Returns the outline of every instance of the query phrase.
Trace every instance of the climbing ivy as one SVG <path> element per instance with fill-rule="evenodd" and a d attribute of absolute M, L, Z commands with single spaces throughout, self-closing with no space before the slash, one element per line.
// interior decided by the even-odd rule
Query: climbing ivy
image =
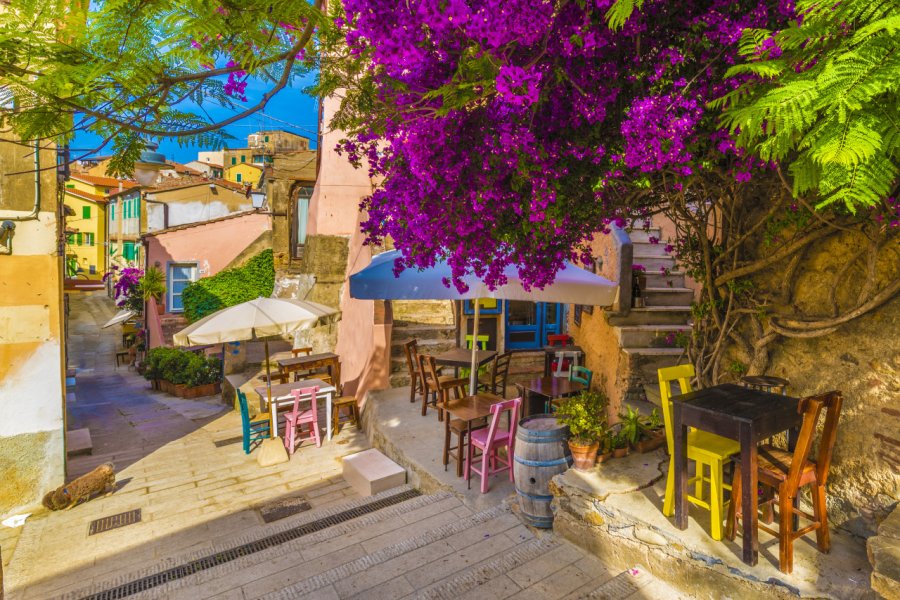
<path fill-rule="evenodd" d="M 254 257 L 244 266 L 224 270 L 211 277 L 201 279 L 187 286 L 183 292 L 184 313 L 188 320 L 193 322 L 224 308 L 260 297 L 270 297 L 274 288 L 274 267 L 272 250 L 265 250 Z"/>

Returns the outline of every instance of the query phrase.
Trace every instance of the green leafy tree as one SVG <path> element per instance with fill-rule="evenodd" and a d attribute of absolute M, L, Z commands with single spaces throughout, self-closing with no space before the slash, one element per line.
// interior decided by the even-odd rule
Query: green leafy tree
<path fill-rule="evenodd" d="M 195 142 L 217 147 L 227 138 L 220 128 L 263 109 L 274 95 L 317 65 L 310 43 L 315 27 L 321 22 L 320 3 L 302 0 L 178 1 L 149 0 L 138 3 L 116 0 L 92 2 L 67 0 L 16 0 L 0 11 L 0 74 L 4 81 L 0 97 L 0 122 L 25 140 L 39 139 L 46 144 L 69 140 L 77 131 L 89 131 L 112 143 L 116 158 L 111 169 L 128 174 L 150 138 L 175 138 L 184 143 Z M 245 92 L 250 77 L 269 85 L 261 97 L 250 103 Z M 218 120 L 211 118 L 205 108 L 213 105 L 233 110 L 233 116 Z"/>
<path fill-rule="evenodd" d="M 882 204 L 895 193 L 898 180 L 900 141 L 900 38 L 900 7 L 895 0 L 847 0 L 837 3 L 823 3 L 812 0 L 798 0 L 797 13 L 803 17 L 781 30 L 748 29 L 743 34 L 741 52 L 747 62 L 733 66 L 725 76 L 746 78 L 744 85 L 713 104 L 726 108 L 721 123 L 736 135 L 737 143 L 757 153 L 764 160 L 788 165 L 784 179 L 796 197 L 816 193 L 815 202 L 819 207 L 834 204 L 855 212 L 859 207 Z"/>

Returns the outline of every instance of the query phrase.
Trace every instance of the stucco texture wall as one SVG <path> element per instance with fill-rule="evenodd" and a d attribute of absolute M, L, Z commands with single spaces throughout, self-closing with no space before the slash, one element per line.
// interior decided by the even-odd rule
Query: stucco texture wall
<path fill-rule="evenodd" d="M 143 202 L 143 208 L 146 212 L 146 221 L 147 231 L 154 231 L 165 228 L 206 221 L 235 213 L 253 210 L 252 201 L 244 193 L 216 184 L 205 183 L 177 188 L 148 190 L 147 196 L 155 202 Z M 168 222 L 164 224 L 164 214 L 168 211 Z"/>
<path fill-rule="evenodd" d="M 0 483 L 0 517 L 37 505 L 44 491 L 63 482 L 65 464 L 63 408 L 64 404 L 62 322 L 62 261 L 56 250 L 60 233 L 57 223 L 56 183 L 53 172 L 43 179 L 39 219 L 16 222 L 12 255 L 0 255 Z M 0 141 L 0 173 L 26 172 L 23 176 L 0 176 L 0 220 L 28 215 L 34 203 L 34 175 L 26 171 L 33 168 L 28 148 Z M 52 153 L 42 153 L 41 164 L 53 164 Z"/>

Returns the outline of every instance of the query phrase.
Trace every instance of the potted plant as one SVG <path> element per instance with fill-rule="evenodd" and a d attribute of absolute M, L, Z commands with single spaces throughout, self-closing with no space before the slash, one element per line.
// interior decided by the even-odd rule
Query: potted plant
<path fill-rule="evenodd" d="M 665 442 L 665 430 L 659 412 L 658 408 L 654 408 L 650 416 L 645 419 L 641 422 L 641 430 L 639 439 L 636 445 L 636 449 L 642 453 L 650 452 L 662 446 Z"/>
<path fill-rule="evenodd" d="M 640 437 L 642 426 L 643 417 L 637 410 L 630 406 L 626 405 L 626 413 L 619 413 L 620 423 L 619 434 L 623 437 L 629 446 L 634 447 Z"/>
<path fill-rule="evenodd" d="M 610 460 L 613 456 L 613 441 L 614 435 L 609 429 L 605 429 L 603 434 L 599 442 L 599 448 L 597 458 L 597 463 L 602 463 Z"/>
<path fill-rule="evenodd" d="M 571 436 L 568 442 L 574 461 L 574 468 L 578 470 L 589 470 L 595 465 L 601 439 L 606 431 L 606 397 L 600 392 L 586 390 L 577 395 L 563 399 L 556 413 L 557 420 L 568 427 Z"/>
<path fill-rule="evenodd" d="M 163 314 L 164 310 L 164 306 L 160 301 L 166 291 L 164 274 L 157 267 L 150 267 L 143 275 L 140 279 L 138 285 L 138 290 L 144 302 L 148 301 L 152 298 L 156 301 L 159 314 Z"/>
<path fill-rule="evenodd" d="M 627 456 L 629 453 L 629 442 L 627 436 L 622 434 L 621 428 L 616 433 L 612 434 L 611 440 L 612 446 L 612 456 L 615 458 L 621 458 Z"/>

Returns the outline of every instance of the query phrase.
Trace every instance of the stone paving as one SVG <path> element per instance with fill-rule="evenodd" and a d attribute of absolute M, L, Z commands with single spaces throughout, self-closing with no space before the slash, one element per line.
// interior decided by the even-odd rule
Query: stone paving
<path fill-rule="evenodd" d="M 610 570 L 596 558 L 548 532 L 536 532 L 522 525 L 509 507 L 509 485 L 498 485 L 496 494 L 482 497 L 476 489 L 468 491 L 456 481 L 427 495 L 398 487 L 371 498 L 361 498 L 341 479 L 341 456 L 369 447 L 363 434 L 350 426 L 319 449 L 306 445 L 287 463 L 264 469 L 235 442 L 217 447 L 215 442 L 239 437 L 239 417 L 212 398 L 183 402 L 153 391 L 132 370 L 114 368 L 117 329 L 97 331 L 112 312 L 103 297 L 91 296 L 72 302 L 72 359 L 79 370 L 69 426 L 88 427 L 94 437 L 94 454 L 70 460 L 71 476 L 109 459 L 116 463 L 119 484 L 116 492 L 63 512 L 36 510 L 21 529 L 1 528 L 7 599 L 80 598 L 145 581 L 157 580 L 148 590 L 131 594 L 128 598 L 542 598 L 680 598 L 678 594 L 638 568 L 620 572 Z M 310 510 L 266 524 L 257 510 L 262 502 L 299 495 L 309 503 Z M 91 536 L 87 532 L 91 520 L 137 508 L 142 510 L 142 522 Z M 435 480 L 453 477 L 426 460 Z M 431 436 L 432 446 L 421 450 L 433 454 L 440 445 L 440 436 Z M 431 414 L 427 424 L 438 425 Z"/>

